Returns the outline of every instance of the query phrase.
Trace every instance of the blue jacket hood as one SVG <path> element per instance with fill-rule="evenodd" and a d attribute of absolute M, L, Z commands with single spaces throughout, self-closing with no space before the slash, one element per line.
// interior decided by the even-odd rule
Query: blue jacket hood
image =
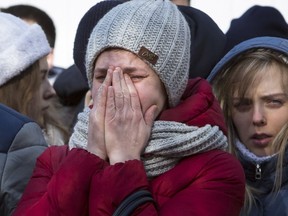
<path fill-rule="evenodd" d="M 215 77 L 229 61 L 238 55 L 251 49 L 256 48 L 269 48 L 283 53 L 288 55 L 288 40 L 283 38 L 273 37 L 255 37 L 257 38 L 250 39 L 240 43 L 230 50 L 216 65 L 212 70 L 208 77 L 207 76 L 207 81 L 211 83 Z"/>

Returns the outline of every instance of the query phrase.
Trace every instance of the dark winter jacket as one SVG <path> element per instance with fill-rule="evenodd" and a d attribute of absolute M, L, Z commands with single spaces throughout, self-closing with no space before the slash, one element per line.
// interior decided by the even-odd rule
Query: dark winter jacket
<path fill-rule="evenodd" d="M 36 159 L 46 148 L 47 146 L 39 126 L 28 118 L 0 103 L 0 215 L 3 216 L 10 215 L 20 199 L 25 187 L 31 176 L 35 165 Z"/>
<path fill-rule="evenodd" d="M 286 148 L 285 159 L 283 166 L 283 170 L 282 183 L 281 188 L 279 193 L 272 192 L 274 184 L 275 179 L 275 175 L 277 160 L 277 156 L 270 157 L 271 159 L 260 164 L 253 163 L 247 160 L 239 153 L 239 158 L 242 165 L 245 171 L 246 179 L 248 185 L 259 190 L 260 194 L 255 196 L 255 204 L 252 208 L 248 215 L 243 213 L 242 215 L 249 216 L 270 216 L 274 215 L 281 216 L 288 216 L 288 151 Z M 257 171 L 257 178 L 255 177 Z"/>

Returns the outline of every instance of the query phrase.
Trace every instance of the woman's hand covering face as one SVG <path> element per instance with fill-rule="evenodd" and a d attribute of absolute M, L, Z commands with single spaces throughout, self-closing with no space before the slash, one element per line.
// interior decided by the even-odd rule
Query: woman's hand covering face
<path fill-rule="evenodd" d="M 122 162 L 133 159 L 140 159 L 141 153 L 147 144 L 149 139 L 157 108 L 156 104 L 151 106 L 143 113 L 137 91 L 130 77 L 126 74 L 123 74 L 122 68 L 110 66 L 108 69 L 107 74 L 94 99 L 93 98 L 94 104 L 90 114 L 88 134 L 88 151 L 93 153 L 104 159 L 109 158 L 110 164 L 114 164 L 118 162 Z"/>

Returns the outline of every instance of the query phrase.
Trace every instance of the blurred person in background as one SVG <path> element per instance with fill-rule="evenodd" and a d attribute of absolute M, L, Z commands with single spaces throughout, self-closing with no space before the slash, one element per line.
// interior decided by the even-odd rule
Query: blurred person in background
<path fill-rule="evenodd" d="M 226 35 L 227 40 L 225 48 L 225 55 L 229 51 L 236 45 L 246 40 L 257 37 L 264 36 L 279 37 L 283 38 L 288 39 L 288 24 L 281 12 L 275 8 L 270 6 L 253 5 L 238 18 L 233 19 L 230 24 L 230 26 L 225 35 Z"/>
<path fill-rule="evenodd" d="M 54 55 L 56 39 L 56 29 L 53 21 L 51 17 L 44 11 L 39 8 L 36 7 L 31 5 L 21 4 L 16 4 L 18 5 L 13 5 L 6 8 L 2 8 L 1 11 L 4 12 L 12 14 L 24 20 L 30 24 L 36 23 L 40 25 L 46 35 L 48 41 L 51 48 L 51 50 L 48 56 L 47 55 L 48 65 L 49 71 L 48 76 L 50 83 L 53 84 L 57 76 L 62 72 L 63 68 L 55 66 L 54 63 Z"/>
<path fill-rule="evenodd" d="M 6 216 L 11 215 L 24 190 L 25 187 L 32 174 L 37 157 L 44 151 L 47 146 L 43 133 L 39 125 L 43 126 L 43 112 L 48 108 L 49 104 L 46 99 L 56 93 L 50 87 L 47 77 L 48 69 L 47 56 L 50 51 L 49 45 L 45 35 L 40 26 L 36 24 L 30 25 L 17 17 L 10 14 L 0 12 L 0 114 L 0 179 L 1 183 L 0 192 L 0 216 Z"/>
<path fill-rule="evenodd" d="M 55 92 L 54 88 L 51 86 L 55 81 L 55 80 L 64 69 L 53 65 L 54 59 L 54 53 L 56 38 L 56 29 L 53 21 L 51 17 L 44 11 L 34 6 L 22 4 L 18 5 L 13 5 L 9 7 L 0 9 L 2 12 L 9 13 L 14 15 L 22 19 L 28 23 L 28 24 L 32 24 L 36 23 L 41 26 L 46 36 L 50 46 L 51 50 L 47 57 L 48 65 L 48 78 L 50 85 L 46 82 L 46 92 L 44 96 L 50 104 L 48 108 L 43 114 L 43 128 L 45 131 L 45 136 L 47 141 L 49 145 L 60 145 L 67 144 L 69 138 L 71 134 L 68 126 L 65 121 L 66 121 L 66 111 L 65 109 L 59 100 L 59 96 Z M 50 92 L 54 91 L 52 96 Z"/>

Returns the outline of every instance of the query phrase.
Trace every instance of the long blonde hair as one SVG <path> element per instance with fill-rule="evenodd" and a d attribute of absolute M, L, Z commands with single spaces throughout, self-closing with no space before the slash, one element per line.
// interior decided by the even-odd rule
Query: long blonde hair
<path fill-rule="evenodd" d="M 64 112 L 62 106 L 58 103 L 58 99 L 56 96 L 50 99 L 50 105 L 48 110 L 43 113 L 41 109 L 41 99 L 40 88 L 42 80 L 40 68 L 40 59 L 23 71 L 22 71 L 20 75 L 16 76 L 0 87 L 0 102 L 29 117 L 37 123 L 39 124 L 43 131 L 48 145 L 60 145 L 67 144 L 71 133 L 68 129 L 68 127 L 64 121 L 61 117 L 60 111 Z"/>
<path fill-rule="evenodd" d="M 32 119 L 38 123 L 40 123 L 41 119 L 41 109 L 39 105 L 40 103 L 40 94 L 39 90 L 41 82 L 41 78 L 39 61 L 36 62 L 23 71 L 22 71 L 20 75 L 16 76 L 0 87 L 0 102 L 10 107 L 23 114 L 28 116 Z"/>
<path fill-rule="evenodd" d="M 243 98 L 249 89 L 250 91 L 259 81 L 259 74 L 267 68 L 274 66 L 278 67 L 282 74 L 282 88 L 288 96 L 288 89 L 287 85 L 288 81 L 288 56 L 269 49 L 259 48 L 257 49 L 249 50 L 230 61 L 218 74 L 212 82 L 213 90 L 215 95 L 219 101 L 224 113 L 224 115 L 228 129 L 228 133 L 229 151 L 238 157 L 235 147 L 235 143 L 237 138 L 237 131 L 232 120 L 232 97 L 235 91 L 237 91 L 239 96 Z M 283 165 L 285 150 L 288 138 L 288 123 L 286 123 L 273 141 L 272 146 L 273 152 L 278 153 L 278 156 L 276 168 L 276 172 L 274 184 L 272 192 L 278 193 L 282 185 Z M 246 184 L 246 197 L 243 211 L 247 213 L 251 208 L 254 202 L 254 196 L 261 192 L 260 191 Z M 238 85 L 235 85 L 236 82 L 242 84 Z"/>

